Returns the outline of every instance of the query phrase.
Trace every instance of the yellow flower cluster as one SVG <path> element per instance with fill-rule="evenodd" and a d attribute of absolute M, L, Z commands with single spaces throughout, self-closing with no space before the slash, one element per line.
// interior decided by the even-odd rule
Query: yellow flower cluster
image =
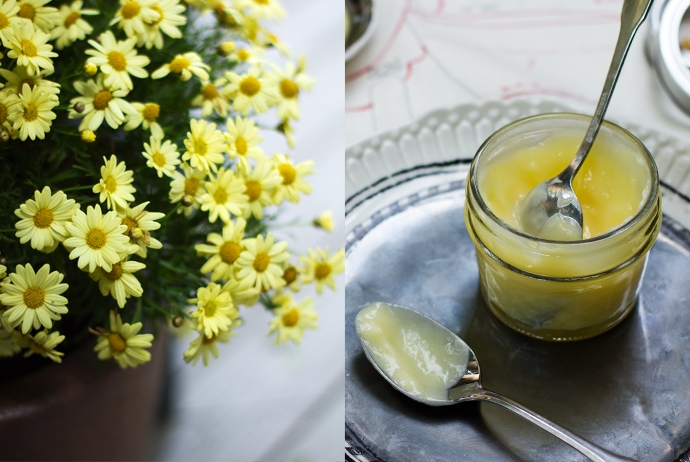
<path fill-rule="evenodd" d="M 184 354 L 185 362 L 208 364 L 210 355 L 218 356 L 217 343 L 227 342 L 241 323 L 240 305 L 251 306 L 261 301 L 274 311 L 269 333 L 277 333 L 276 343 L 301 340 L 304 329 L 315 329 L 318 316 L 311 297 L 295 303 L 290 294 L 313 282 L 319 295 L 325 285 L 335 290 L 334 275 L 344 272 L 344 248 L 331 256 L 328 249 L 310 249 L 291 263 L 287 242 L 278 240 L 273 232 L 247 233 L 248 223 L 263 220 L 266 211 L 287 202 L 296 204 L 313 190 L 305 178 L 314 173 L 313 161 L 294 162 L 286 152 L 267 156 L 261 147 L 263 136 L 251 117 L 275 109 L 278 130 L 294 148 L 292 121 L 300 119 L 299 96 L 315 83 L 306 73 L 305 58 L 292 59 L 289 48 L 261 24 L 263 20 L 279 21 L 287 15 L 277 0 L 119 0 L 119 8 L 108 24 L 112 27 L 95 37 L 87 18 L 101 12 L 84 8 L 81 0 L 52 8 L 50 0 L 0 0 L 0 52 L 15 61 L 12 70 L 0 69 L 0 134 L 9 139 L 45 139 L 60 108 L 60 85 L 50 80 L 60 51 L 81 40 L 88 43 L 83 69 L 86 79 L 71 83 L 79 95 L 69 101 L 68 119 L 77 119 L 80 139 L 91 144 L 104 121 L 111 129 L 146 130 L 148 139 L 141 149 L 147 166 L 169 181 L 169 199 L 180 214 L 207 214 L 208 227 L 217 229 L 193 249 L 207 260 L 199 270 L 207 282 L 188 302 L 193 306 L 188 318 L 199 335 Z M 136 203 L 135 173 L 114 154 L 103 158 L 99 181 L 91 187 L 99 203 L 85 207 L 46 186 L 17 208 L 16 238 L 38 251 L 51 254 L 61 243 L 80 269 L 89 273 L 103 294 L 123 309 L 131 297 L 142 297 L 144 291 L 135 273 L 144 269 L 148 249 L 160 249 L 164 245 L 153 236 L 165 214 L 145 210 L 149 202 Z M 45 265 L 36 271 L 30 264 L 18 265 L 11 274 L 0 264 L 0 357 L 26 350 L 25 355 L 39 354 L 60 363 L 62 354 L 54 349 L 65 337 L 49 329 L 68 312 L 62 273 Z M 161 107 L 157 101 L 128 101 L 138 79 L 179 79 L 201 88 L 193 103 L 201 117 L 191 119 L 183 148 L 166 138 L 166 126 L 160 123 Z M 180 38 L 187 20 L 185 3 L 203 13 L 211 12 L 229 35 L 217 48 L 230 70 L 214 70 L 194 51 L 178 54 L 157 69 L 147 69 L 151 61 L 146 50 L 163 50 L 165 40 Z M 95 350 L 100 359 L 113 359 L 122 367 L 134 367 L 149 360 L 152 334 L 140 334 L 142 323 L 124 324 L 116 309 L 110 313 L 110 328 L 90 329 L 98 338 Z M 267 51 L 274 48 L 290 61 L 283 68 L 266 60 Z M 330 232 L 334 226 L 328 212 L 311 223 Z"/>

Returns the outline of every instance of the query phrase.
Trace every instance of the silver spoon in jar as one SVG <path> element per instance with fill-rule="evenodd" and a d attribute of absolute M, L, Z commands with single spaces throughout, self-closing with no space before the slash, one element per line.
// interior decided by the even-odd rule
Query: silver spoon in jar
<path fill-rule="evenodd" d="M 367 358 L 378 372 L 397 390 L 416 401 L 433 406 L 444 406 L 469 401 L 485 401 L 502 406 L 554 435 L 592 460 L 598 462 L 620 462 L 633 460 L 618 455 L 589 442 L 529 410 L 511 399 L 482 387 L 479 363 L 471 348 L 455 334 L 439 323 L 419 312 L 403 306 L 378 302 L 361 309 L 355 320 L 356 329 Z"/>
<path fill-rule="evenodd" d="M 597 135 L 624 61 L 636 32 L 646 16 L 652 0 L 624 0 L 621 15 L 621 25 L 614 53 L 601 95 L 594 114 L 581 145 L 571 163 L 556 177 L 541 183 L 531 190 L 520 203 L 517 212 L 517 221 L 521 230 L 536 237 L 553 240 L 564 241 L 581 240 L 583 236 L 583 224 L 582 209 L 572 186 L 572 181 L 588 154 Z"/>

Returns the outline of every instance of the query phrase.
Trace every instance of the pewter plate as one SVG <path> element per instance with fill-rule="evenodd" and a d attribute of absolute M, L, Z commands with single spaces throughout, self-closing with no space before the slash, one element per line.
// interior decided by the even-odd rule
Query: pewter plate
<path fill-rule="evenodd" d="M 690 205 L 685 182 L 689 169 L 683 144 L 659 134 L 628 126 L 656 154 L 664 186 L 664 218 L 661 234 L 651 252 L 638 307 L 622 324 L 600 336 L 580 342 L 557 344 L 530 339 L 507 328 L 488 311 L 479 294 L 474 247 L 464 226 L 464 183 L 471 155 L 453 159 L 449 152 L 473 151 L 487 135 L 506 122 L 536 112 L 558 111 L 562 106 L 554 102 L 472 105 L 434 113 L 416 124 L 363 143 L 347 152 L 349 182 L 346 223 L 346 451 L 348 460 L 368 461 L 578 461 L 587 459 L 547 433 L 490 403 L 471 403 L 432 409 L 395 392 L 366 360 L 354 328 L 355 313 L 372 301 L 383 300 L 416 308 L 458 333 L 472 347 L 480 361 L 485 388 L 502 393 L 602 447 L 640 461 L 673 461 L 690 447 L 690 235 L 688 229 Z M 363 180 L 356 169 L 366 164 L 369 177 Z"/>

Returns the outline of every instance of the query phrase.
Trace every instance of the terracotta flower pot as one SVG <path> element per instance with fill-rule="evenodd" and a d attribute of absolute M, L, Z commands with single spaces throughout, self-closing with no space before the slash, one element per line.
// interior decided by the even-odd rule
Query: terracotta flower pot
<path fill-rule="evenodd" d="M 93 351 L 94 341 L 66 354 L 62 364 L 49 364 L 23 376 L 0 383 L 0 459 L 5 460 L 139 460 L 149 458 L 149 445 L 161 396 L 166 358 L 166 335 L 160 335 L 151 348 L 152 358 L 150 362 L 133 369 L 120 369 L 114 361 L 100 362 Z"/>

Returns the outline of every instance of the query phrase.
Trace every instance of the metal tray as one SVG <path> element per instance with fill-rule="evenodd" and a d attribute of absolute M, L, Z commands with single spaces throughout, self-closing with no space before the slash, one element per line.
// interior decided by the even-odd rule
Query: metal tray
<path fill-rule="evenodd" d="M 626 126 L 656 154 L 664 190 L 664 219 L 660 237 L 651 252 L 638 307 L 625 321 L 607 333 L 586 341 L 558 344 L 530 339 L 507 328 L 488 311 L 479 294 L 474 247 L 464 226 L 464 183 L 472 153 L 486 136 L 509 121 L 532 113 L 568 110 L 557 102 L 519 102 L 508 105 L 495 102 L 439 111 L 413 125 L 370 140 L 347 151 L 346 258 L 346 373 L 345 400 L 346 452 L 349 461 L 499 461 L 530 460 L 579 461 L 586 458 L 535 426 L 489 403 L 474 403 L 431 409 L 396 392 L 373 369 L 364 356 L 353 325 L 356 312 L 371 301 L 382 300 L 418 308 L 460 335 L 472 347 L 480 361 L 485 387 L 508 396 L 602 447 L 641 461 L 673 461 L 690 447 L 690 347 L 690 200 L 686 180 L 690 165 L 683 143 L 638 127 Z"/>

